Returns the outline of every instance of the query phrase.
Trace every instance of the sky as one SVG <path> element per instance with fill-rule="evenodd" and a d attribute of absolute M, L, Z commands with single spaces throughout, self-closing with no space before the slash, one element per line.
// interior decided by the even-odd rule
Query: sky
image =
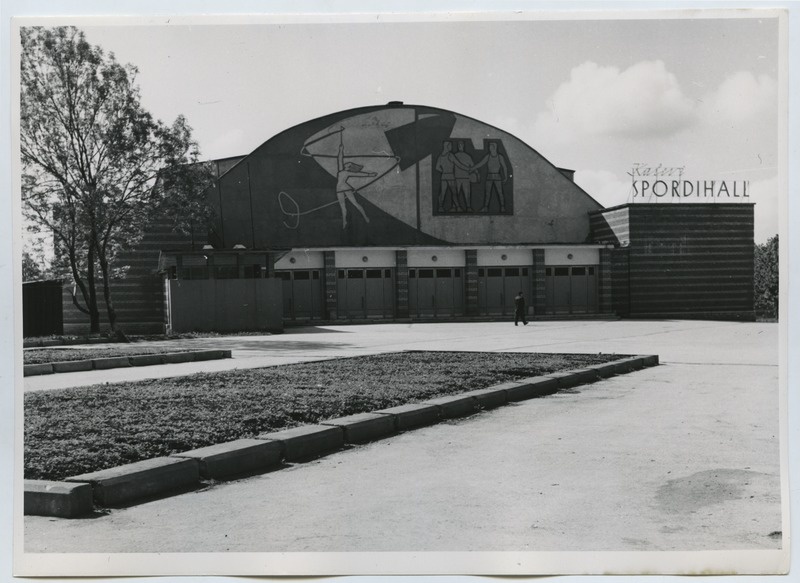
<path fill-rule="evenodd" d="M 556 165 L 576 170 L 575 181 L 605 207 L 632 201 L 631 172 L 634 165 L 682 167 L 685 180 L 749 181 L 750 201 L 756 203 L 755 241 L 762 242 L 778 232 L 779 167 L 779 63 L 778 22 L 773 12 L 759 18 L 694 18 L 406 22 L 272 23 L 212 24 L 208 21 L 129 26 L 125 21 L 83 22 L 79 25 L 90 41 L 137 67 L 144 107 L 168 123 L 180 114 L 187 116 L 204 158 L 214 159 L 247 154 L 274 135 L 304 121 L 341 110 L 395 101 L 439 107 L 473 117 L 516 135 Z"/>

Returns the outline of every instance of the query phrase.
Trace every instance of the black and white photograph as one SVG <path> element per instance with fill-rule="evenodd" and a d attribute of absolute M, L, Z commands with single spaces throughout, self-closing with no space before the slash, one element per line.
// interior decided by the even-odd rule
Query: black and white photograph
<path fill-rule="evenodd" d="M 787 575 L 790 570 L 790 475 L 792 416 L 788 246 L 790 234 L 789 37 L 791 11 L 784 5 L 660 9 L 536 8 L 520 10 L 461 10 L 236 13 L 17 14 L 9 20 L 10 196 L 2 197 L 8 265 L 6 361 L 0 375 L 9 395 L 7 467 L 13 475 L 13 574 L 20 577 L 450 575 Z"/>

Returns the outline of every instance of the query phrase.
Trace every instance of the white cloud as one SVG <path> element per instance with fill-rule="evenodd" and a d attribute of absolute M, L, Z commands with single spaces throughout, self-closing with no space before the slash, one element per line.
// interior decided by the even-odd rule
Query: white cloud
<path fill-rule="evenodd" d="M 609 207 L 630 202 L 631 184 L 630 180 L 620 180 L 616 174 L 605 170 L 578 170 L 575 174 L 575 182 L 598 202 L 605 207 Z"/>
<path fill-rule="evenodd" d="M 549 111 L 539 114 L 537 121 L 538 130 L 551 134 L 552 130 L 577 134 L 636 137 L 648 137 L 673 134 L 694 122 L 694 103 L 684 95 L 674 74 L 668 72 L 663 61 L 642 61 L 624 70 L 611 66 L 601 66 L 593 62 L 586 62 L 572 69 L 569 81 L 560 85 L 548 102 L 550 107 Z"/>
<path fill-rule="evenodd" d="M 726 78 L 715 91 L 703 100 L 702 116 L 712 121 L 735 125 L 752 120 L 760 114 L 767 111 L 773 110 L 777 102 L 777 85 L 774 79 L 766 75 L 761 75 L 757 78 L 749 71 L 740 71 Z"/>

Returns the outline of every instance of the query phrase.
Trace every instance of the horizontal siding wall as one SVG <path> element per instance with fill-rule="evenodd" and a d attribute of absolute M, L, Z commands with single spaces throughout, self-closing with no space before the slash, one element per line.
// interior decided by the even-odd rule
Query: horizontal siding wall
<path fill-rule="evenodd" d="M 113 280 L 111 287 L 111 297 L 116 310 L 118 328 L 129 334 L 156 334 L 163 333 L 165 329 L 164 318 L 164 303 L 163 282 L 159 276 L 153 275 L 146 277 L 132 277 L 122 280 Z M 64 286 L 62 298 L 64 329 L 64 335 L 84 335 L 90 332 L 89 316 L 76 308 L 72 301 L 72 285 Z M 109 331 L 106 305 L 103 299 L 102 282 L 97 282 L 98 305 L 100 313 L 100 333 Z M 77 291 L 79 305 L 85 305 L 79 290 Z"/>
<path fill-rule="evenodd" d="M 153 221 L 146 229 L 141 241 L 131 250 L 120 254 L 117 266 L 129 266 L 125 279 L 112 280 L 111 297 L 117 313 L 118 327 L 128 334 L 159 334 L 165 331 L 165 319 L 163 281 L 157 273 L 160 251 L 167 249 L 173 250 L 199 248 L 206 242 L 207 233 L 203 230 L 187 234 L 174 231 L 170 218 L 161 218 Z M 90 332 L 89 317 L 73 305 L 71 293 L 72 282 L 64 287 L 62 299 L 65 335 L 84 335 Z M 101 323 L 99 332 L 103 333 L 109 330 L 106 307 L 103 297 L 102 282 L 98 281 L 97 292 Z M 83 306 L 83 299 L 78 290 L 78 301 Z"/>
<path fill-rule="evenodd" d="M 646 204 L 629 206 L 631 240 L 628 255 L 630 274 L 630 316 L 655 316 L 712 317 L 716 315 L 745 319 L 753 319 L 753 271 L 754 267 L 753 206 L 748 204 Z"/>
<path fill-rule="evenodd" d="M 625 208 L 615 209 L 593 213 L 590 213 L 590 225 L 592 240 L 597 243 L 608 243 L 618 245 L 623 245 L 627 244 L 630 238 L 629 215 L 629 208 Z"/>

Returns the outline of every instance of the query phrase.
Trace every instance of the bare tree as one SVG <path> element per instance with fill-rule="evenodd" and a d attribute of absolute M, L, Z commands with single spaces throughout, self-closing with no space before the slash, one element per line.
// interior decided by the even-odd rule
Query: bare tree
<path fill-rule="evenodd" d="M 120 253 L 138 243 L 148 222 L 158 215 L 174 217 L 178 228 L 209 219 L 209 212 L 200 193 L 212 178 L 207 166 L 198 162 L 199 150 L 185 119 L 180 115 L 171 126 L 154 119 L 141 105 L 135 66 L 118 64 L 113 56 L 86 42 L 83 32 L 73 27 L 44 28 L 30 27 L 21 29 L 21 123 L 22 201 L 27 215 L 38 225 L 53 232 L 58 256 L 63 257 L 83 302 L 73 293 L 74 304 L 89 317 L 92 334 L 100 331 L 97 283 L 99 279 L 111 329 L 117 332 L 117 320 L 110 289 L 110 279 L 124 275 L 125 266 L 119 264 Z"/>

